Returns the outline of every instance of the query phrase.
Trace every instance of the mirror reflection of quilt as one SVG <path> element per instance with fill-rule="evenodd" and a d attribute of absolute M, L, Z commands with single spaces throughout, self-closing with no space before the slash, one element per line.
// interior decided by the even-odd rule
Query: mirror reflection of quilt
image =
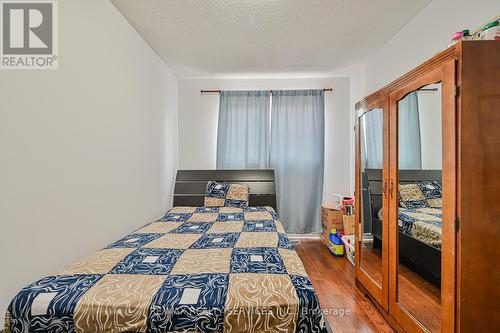
<path fill-rule="evenodd" d="M 441 248 L 442 238 L 442 209 L 436 208 L 415 208 L 411 209 L 399 207 L 398 210 L 398 223 L 400 231 L 418 240 L 436 248 Z M 379 214 L 379 219 L 381 220 L 382 215 L 380 209 Z"/>
<path fill-rule="evenodd" d="M 288 239 L 275 211 L 269 207 L 175 207 L 159 220 L 146 225 L 94 254 L 52 275 L 37 281 L 22 289 L 10 304 L 6 317 L 5 332 L 246 332 L 325 332 L 325 325 L 318 298 L 301 261 Z"/>

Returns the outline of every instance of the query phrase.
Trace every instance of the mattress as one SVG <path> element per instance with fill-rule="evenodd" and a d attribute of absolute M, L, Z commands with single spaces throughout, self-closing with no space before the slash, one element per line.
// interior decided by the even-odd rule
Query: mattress
<path fill-rule="evenodd" d="M 249 207 L 244 209 L 228 207 L 174 207 L 159 220 L 146 225 L 92 255 L 49 276 L 34 282 L 21 290 L 9 305 L 6 317 L 6 332 L 324 332 L 326 328 L 318 298 L 302 263 L 287 237 L 275 211 L 269 207 Z"/>
<path fill-rule="evenodd" d="M 399 207 L 398 216 L 399 220 L 398 223 L 400 231 L 424 243 L 439 249 L 441 248 L 442 238 L 442 210 L 438 208 L 411 208 L 411 209 Z M 380 209 L 379 214 L 380 221 L 382 215 Z"/>

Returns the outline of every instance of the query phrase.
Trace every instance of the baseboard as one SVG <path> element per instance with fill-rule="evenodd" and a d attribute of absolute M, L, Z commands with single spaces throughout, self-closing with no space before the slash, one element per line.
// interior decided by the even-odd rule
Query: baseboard
<path fill-rule="evenodd" d="M 287 234 L 288 238 L 291 240 L 309 240 L 307 239 L 314 240 L 319 240 L 320 238 L 320 233 L 310 233 L 306 234 Z"/>

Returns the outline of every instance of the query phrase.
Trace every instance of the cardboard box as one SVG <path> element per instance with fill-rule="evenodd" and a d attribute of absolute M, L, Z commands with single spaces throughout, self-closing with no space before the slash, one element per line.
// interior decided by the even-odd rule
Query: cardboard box
<path fill-rule="evenodd" d="M 355 216 L 353 215 L 343 215 L 343 229 L 345 234 L 348 235 L 353 235 L 355 232 Z"/>
<path fill-rule="evenodd" d="M 329 237 L 331 229 L 343 230 L 343 222 L 342 218 L 343 212 L 340 210 L 335 209 L 331 206 L 323 205 L 322 208 L 322 229 L 321 238 L 324 244 L 328 246 L 329 244 Z"/>

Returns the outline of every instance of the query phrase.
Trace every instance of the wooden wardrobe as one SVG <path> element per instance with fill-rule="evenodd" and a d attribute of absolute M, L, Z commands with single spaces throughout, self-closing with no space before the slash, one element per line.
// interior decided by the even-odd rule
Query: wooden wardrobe
<path fill-rule="evenodd" d="M 365 98 L 356 104 L 356 280 L 358 287 L 367 294 L 394 329 L 399 332 L 498 332 L 500 326 L 500 41 L 463 41 L 445 50 L 403 76 Z"/>

